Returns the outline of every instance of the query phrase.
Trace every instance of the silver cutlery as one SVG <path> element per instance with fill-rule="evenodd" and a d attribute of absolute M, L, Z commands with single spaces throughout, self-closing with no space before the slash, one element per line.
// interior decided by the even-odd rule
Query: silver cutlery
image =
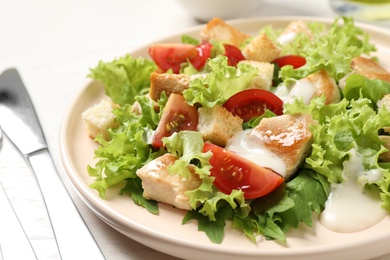
<path fill-rule="evenodd" d="M 0 184 L 0 207 L 1 211 L 0 218 L 0 260 L 5 259 L 37 259 L 36 255 L 28 238 L 13 208 L 5 192 L 1 183 Z M 0 128 L 0 148 L 2 144 L 2 132 Z"/>
<path fill-rule="evenodd" d="M 7 136 L 24 156 L 36 178 L 44 199 L 49 216 L 62 260 L 67 259 L 71 260 L 76 259 L 105 259 L 101 251 L 73 202 L 57 171 L 48 148 L 46 141 L 33 105 L 26 89 L 19 74 L 16 69 L 7 69 L 0 77 L 0 117 L 1 127 Z"/>
<path fill-rule="evenodd" d="M 0 259 L 29 259 L 27 260 L 37 259 L 36 255 L 29 240 L 20 223 L 18 218 L 5 193 L 3 187 L 0 182 L 0 206 L 1 210 L 0 221 Z"/>

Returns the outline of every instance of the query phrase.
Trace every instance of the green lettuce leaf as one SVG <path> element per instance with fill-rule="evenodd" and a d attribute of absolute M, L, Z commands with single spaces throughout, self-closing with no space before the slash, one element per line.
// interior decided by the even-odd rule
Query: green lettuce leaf
<path fill-rule="evenodd" d="M 105 94 L 111 98 L 113 102 L 122 106 L 126 104 L 134 104 L 134 97 L 138 95 L 143 95 L 148 93 L 150 84 L 150 76 L 151 72 L 155 71 L 157 67 L 152 61 L 142 58 L 134 59 L 131 55 L 127 55 L 109 62 L 100 61 L 97 66 L 97 67 L 90 69 L 90 73 L 88 76 L 93 79 L 100 81 L 104 84 Z"/>
<path fill-rule="evenodd" d="M 348 160 L 351 149 L 356 148 L 358 153 L 363 156 L 363 165 L 366 170 L 377 169 L 385 174 L 377 184 L 381 191 L 382 204 L 384 208 L 390 209 L 390 199 L 389 195 L 390 187 L 390 174 L 388 168 L 382 168 L 378 161 L 379 155 L 387 151 L 379 137 L 379 133 L 382 128 L 389 125 L 390 112 L 384 108 L 379 109 L 378 111 L 373 108 L 371 100 L 367 98 L 362 98 L 350 101 L 343 99 L 340 103 L 328 105 L 324 105 L 324 98 L 317 98 L 312 101 L 309 106 L 305 106 L 301 101 L 296 101 L 292 104 L 286 104 L 285 109 L 285 113 L 297 113 L 299 112 L 312 114 L 314 119 L 318 121 L 318 124 L 312 124 L 311 129 L 314 140 L 311 154 L 306 160 L 305 167 L 312 169 L 326 177 L 330 183 L 339 183 L 343 181 L 342 174 L 344 161 Z"/>
<path fill-rule="evenodd" d="M 211 242 L 218 244 L 222 243 L 225 234 L 224 230 L 226 225 L 227 220 L 232 219 L 233 215 L 233 210 L 228 207 L 221 207 L 216 214 L 216 221 L 210 221 L 207 217 L 200 213 L 196 211 L 188 211 L 182 221 L 183 225 L 187 223 L 191 220 L 198 220 L 198 231 L 203 231 L 207 235 Z"/>
<path fill-rule="evenodd" d="M 198 174 L 200 178 L 205 178 L 209 177 L 210 173 L 211 166 L 208 162 L 211 155 L 210 153 L 202 153 L 204 143 L 202 136 L 200 132 L 190 131 L 181 131 L 176 133 L 175 133 L 169 137 L 163 138 L 163 141 L 166 146 L 167 151 L 179 158 L 173 165 L 169 166 L 168 170 L 170 174 L 180 174 L 183 178 L 188 178 L 191 173 L 188 166 L 191 164 L 194 166 L 194 170 L 196 174 Z"/>
<path fill-rule="evenodd" d="M 148 200 L 143 197 L 143 193 L 142 182 L 140 178 L 130 178 L 126 180 L 126 185 L 125 187 L 121 189 L 120 194 L 123 195 L 126 193 L 129 193 L 134 203 L 143 207 L 151 213 L 154 214 L 158 214 L 159 212 L 158 204 L 157 202 L 152 200 Z"/>
<path fill-rule="evenodd" d="M 106 192 L 107 189 L 118 184 L 126 185 L 126 179 L 131 178 L 137 178 L 136 171 L 148 162 L 162 155 L 165 151 L 160 151 L 154 152 L 149 145 L 149 140 L 152 132 L 159 120 L 158 115 L 151 111 L 154 105 L 147 97 L 136 97 L 135 99 L 139 102 L 144 111 L 149 111 L 149 113 L 140 115 L 132 112 L 131 105 L 126 105 L 116 109 L 113 112 L 120 123 L 120 127 L 109 130 L 110 137 L 109 141 L 104 140 L 101 136 L 97 136 L 96 140 L 100 145 L 95 151 L 95 158 L 97 161 L 94 167 L 88 165 L 88 171 L 90 175 L 95 177 L 94 181 L 90 186 L 98 191 L 101 198 L 107 199 Z"/>
<path fill-rule="evenodd" d="M 199 45 L 200 43 L 201 42 L 197 39 L 189 35 L 182 35 L 181 40 L 183 44 L 186 44 Z"/>
<path fill-rule="evenodd" d="M 361 75 L 357 74 L 353 74 L 348 77 L 346 81 L 346 84 L 343 90 L 343 94 L 346 99 L 351 100 L 356 100 L 360 98 L 367 98 L 371 100 L 371 104 L 375 110 L 377 108 L 376 103 L 385 95 L 390 93 L 390 83 L 379 79 L 373 80 L 368 79 Z"/>
<path fill-rule="evenodd" d="M 207 70 L 209 71 L 204 77 L 196 78 L 190 82 L 190 87 L 183 92 L 183 95 L 189 104 L 193 105 L 198 103 L 205 107 L 212 107 L 218 104 L 222 104 L 230 97 L 238 92 L 247 88 L 255 76 L 258 75 L 258 70 L 249 64 L 238 64 L 238 67 L 228 66 L 227 61 L 227 57 L 223 56 L 217 56 L 217 57 L 209 60 L 207 64 Z"/>
<path fill-rule="evenodd" d="M 337 82 L 351 71 L 350 64 L 352 59 L 363 54 L 369 54 L 377 49 L 375 46 L 369 42 L 369 35 L 355 25 L 353 18 L 349 17 L 342 17 L 336 19 L 325 34 L 322 29 L 312 29 L 313 39 L 302 34 L 298 35 L 297 39 L 291 43 L 281 47 L 284 53 L 303 55 L 306 59 L 306 64 L 299 68 L 295 69 L 291 66 L 285 66 L 281 68 L 280 73 L 281 77 L 285 80 L 289 78 L 299 79 L 307 76 L 319 70 L 323 69 L 327 71 L 330 77 L 334 78 Z M 320 26 L 316 25 L 317 28 Z"/>
<path fill-rule="evenodd" d="M 236 215 L 234 217 L 234 227 L 241 230 L 250 238 L 254 241 L 257 235 L 262 234 L 267 240 L 277 240 L 286 243 L 285 233 L 293 228 L 297 228 L 301 222 L 310 227 L 313 225 L 313 213 L 320 213 L 323 209 L 329 193 L 330 186 L 325 177 L 311 170 L 304 169 L 300 171 L 294 179 L 279 187 L 277 190 L 266 196 L 255 200 L 251 203 L 252 211 L 247 217 L 242 218 Z"/>

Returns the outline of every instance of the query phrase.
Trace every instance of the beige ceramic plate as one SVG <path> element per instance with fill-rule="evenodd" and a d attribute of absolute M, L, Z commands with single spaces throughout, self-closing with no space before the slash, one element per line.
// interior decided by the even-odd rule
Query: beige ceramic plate
<path fill-rule="evenodd" d="M 61 131 L 61 154 L 64 166 L 71 181 L 85 203 L 102 219 L 118 231 L 135 240 L 159 251 L 182 258 L 211 259 L 256 259 L 286 259 L 290 260 L 317 259 L 367 259 L 383 255 L 390 252 L 388 244 L 390 240 L 390 217 L 386 217 L 383 221 L 373 227 L 361 232 L 343 234 L 331 232 L 323 227 L 319 222 L 315 222 L 313 228 L 302 227 L 288 234 L 288 242 L 286 246 L 260 238 L 257 243 L 250 242 L 243 234 L 228 227 L 224 241 L 220 245 L 211 243 L 204 233 L 197 231 L 197 223 L 181 224 L 184 212 L 167 205 L 160 205 L 160 212 L 158 216 L 150 214 L 144 209 L 134 204 L 129 197 L 122 197 L 117 194 L 117 189 L 108 193 L 108 200 L 101 200 L 96 192 L 88 187 L 92 180 L 88 175 L 86 168 L 88 164 L 93 164 L 94 150 L 97 146 L 87 135 L 80 116 L 83 111 L 92 105 L 99 102 L 103 95 L 102 85 L 97 82 L 90 82 L 79 94 L 73 103 L 64 119 Z M 239 29 L 253 35 L 258 33 L 260 27 L 271 23 L 274 27 L 283 27 L 289 22 L 298 17 L 274 17 L 270 18 L 243 20 L 235 20 L 230 23 Z M 364 30 L 371 34 L 372 40 L 378 47 L 378 55 L 382 60 L 385 67 L 390 68 L 390 32 L 383 29 L 361 25 Z M 162 39 L 157 42 L 180 42 L 180 35 L 186 34 L 198 37 L 202 26 L 198 26 Z M 147 49 L 149 45 L 131 52 L 134 57 L 142 56 L 147 57 Z M 304 20 L 319 21 L 329 24 L 334 20 L 303 17 L 299 17 Z"/>

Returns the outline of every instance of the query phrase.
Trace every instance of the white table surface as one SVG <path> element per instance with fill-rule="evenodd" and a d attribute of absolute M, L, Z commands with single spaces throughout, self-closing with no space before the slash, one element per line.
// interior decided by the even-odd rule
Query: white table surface
<path fill-rule="evenodd" d="M 110 227 L 93 214 L 75 193 L 68 180 L 59 155 L 59 131 L 63 115 L 75 96 L 87 81 L 86 76 L 90 68 L 95 66 L 99 60 L 108 60 L 164 36 L 198 24 L 198 22 L 172 0 L 33 0 L 0 0 L 0 71 L 15 66 L 21 74 L 35 106 L 56 166 L 67 188 L 107 259 L 175 259 L 146 247 L 122 235 Z M 0 179 L 22 222 L 39 259 L 59 259 L 50 225 L 42 198 L 35 179 L 21 156 L 6 137 L 0 152 Z M 255 17 L 285 15 L 335 17 L 326 0 L 309 1 L 305 0 L 264 0 L 263 6 L 246 17 Z M 376 259 L 390 259 L 390 254 Z"/>

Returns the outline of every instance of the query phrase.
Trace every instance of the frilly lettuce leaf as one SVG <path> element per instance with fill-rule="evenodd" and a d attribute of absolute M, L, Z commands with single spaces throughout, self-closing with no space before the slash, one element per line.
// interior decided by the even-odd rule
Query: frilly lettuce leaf
<path fill-rule="evenodd" d="M 305 106 L 301 101 L 297 101 L 293 104 L 286 104 L 285 113 L 295 113 L 300 111 L 304 113 L 309 113 L 319 122 L 311 126 L 311 130 L 313 134 L 314 141 L 311 154 L 306 160 L 305 167 L 312 169 L 321 174 L 327 177 L 328 181 L 332 183 L 342 183 L 343 162 L 349 159 L 349 154 L 351 149 L 356 148 L 358 153 L 363 156 L 363 165 L 366 170 L 375 169 L 380 169 L 384 174 L 383 178 L 377 184 L 382 191 L 381 195 L 384 207 L 390 210 L 389 184 L 390 174 L 389 169 L 382 168 L 378 162 L 379 155 L 384 152 L 387 151 L 379 137 L 379 131 L 384 127 L 389 126 L 390 111 L 383 108 L 377 111 L 373 108 L 371 100 L 367 98 L 361 98 L 357 100 L 348 101 L 344 98 L 340 103 L 329 105 L 324 105 L 324 98 L 319 98 L 312 101 L 309 106 Z"/>
<path fill-rule="evenodd" d="M 100 145 L 95 151 L 95 159 L 98 160 L 94 167 L 88 166 L 88 173 L 96 178 L 90 186 L 98 191 L 101 198 L 107 199 L 106 190 L 110 187 L 121 183 L 125 184 L 125 180 L 129 178 L 138 178 L 136 171 L 148 162 L 162 155 L 163 151 L 153 152 L 149 144 L 149 139 L 153 128 L 155 128 L 159 120 L 159 115 L 155 113 L 152 108 L 154 105 L 148 98 L 137 96 L 136 99 L 144 111 L 149 111 L 149 113 L 144 113 L 140 115 L 132 112 L 131 106 L 127 105 L 117 108 L 113 112 L 120 123 L 120 127 L 109 130 L 110 137 L 109 141 L 104 140 L 101 136 L 97 136 L 96 140 Z"/>
<path fill-rule="evenodd" d="M 380 100 L 385 95 L 390 93 L 390 83 L 382 80 L 377 79 L 373 80 L 368 79 L 361 75 L 357 74 L 353 74 L 347 78 L 345 87 L 343 89 L 343 95 L 346 99 L 351 100 L 357 100 L 360 98 L 367 98 L 371 100 L 371 106 L 376 110 L 378 100 Z"/>
<path fill-rule="evenodd" d="M 350 65 L 352 59 L 363 54 L 369 54 L 377 49 L 375 46 L 369 42 L 369 35 L 359 28 L 355 26 L 354 21 L 352 17 L 341 17 L 336 19 L 327 31 L 325 32 L 317 25 L 318 30 L 312 27 L 313 39 L 301 34 L 293 42 L 282 47 L 283 53 L 290 54 L 297 54 L 306 57 L 306 64 L 299 68 L 295 69 L 291 66 L 285 66 L 281 68 L 280 75 L 284 80 L 290 78 L 299 79 L 307 76 L 319 70 L 323 69 L 327 71 L 330 77 L 338 81 L 346 75 L 351 70 Z M 309 23 L 309 27 L 314 26 Z"/>
<path fill-rule="evenodd" d="M 191 164 L 195 166 L 194 170 L 201 178 L 205 178 L 210 175 L 209 171 L 211 167 L 208 162 L 211 155 L 210 153 L 203 153 L 202 151 L 204 142 L 201 133 L 193 131 L 182 131 L 175 133 L 169 137 L 163 138 L 163 141 L 166 146 L 168 152 L 169 152 L 179 158 L 168 169 L 170 174 L 178 174 L 187 179 L 191 173 L 188 167 Z"/>
<path fill-rule="evenodd" d="M 93 79 L 100 81 L 104 84 L 105 94 L 111 98 L 113 102 L 122 106 L 126 104 L 134 104 L 134 96 L 141 95 L 148 93 L 150 84 L 150 76 L 151 72 L 155 71 L 157 67 L 154 62 L 142 58 L 134 59 L 131 55 L 127 55 L 109 62 L 100 61 L 97 66 L 97 67 L 90 69 L 90 73 L 88 76 Z"/>
<path fill-rule="evenodd" d="M 202 136 L 199 132 L 191 131 L 181 131 L 169 137 L 162 139 L 167 148 L 168 152 L 175 155 L 179 158 L 173 165 L 168 168 L 170 174 L 179 174 L 186 179 L 191 173 L 189 169 L 190 163 L 192 168 L 202 181 L 202 184 L 197 189 L 186 192 L 190 199 L 190 204 L 194 210 L 201 204 L 203 205 L 197 210 L 212 221 L 215 221 L 215 215 L 219 208 L 218 203 L 223 200 L 228 203 L 232 209 L 235 209 L 238 205 L 241 213 L 245 212 L 245 208 L 249 210 L 249 206 L 245 201 L 242 191 L 234 191 L 229 195 L 220 192 L 212 185 L 214 178 L 210 174 L 211 165 L 209 164 L 209 160 L 212 154 L 209 152 L 204 153 L 202 152 L 204 144 Z"/>
<path fill-rule="evenodd" d="M 212 107 L 218 104 L 222 104 L 233 95 L 242 90 L 246 89 L 253 79 L 259 73 L 257 69 L 248 64 L 238 64 L 238 67 L 228 66 L 227 61 L 227 57 L 221 55 L 207 61 L 207 67 L 208 73 L 203 77 L 196 78 L 190 82 L 190 87 L 183 92 L 183 95 L 188 103 L 192 105 L 197 104 L 197 103 L 205 107 Z"/>

